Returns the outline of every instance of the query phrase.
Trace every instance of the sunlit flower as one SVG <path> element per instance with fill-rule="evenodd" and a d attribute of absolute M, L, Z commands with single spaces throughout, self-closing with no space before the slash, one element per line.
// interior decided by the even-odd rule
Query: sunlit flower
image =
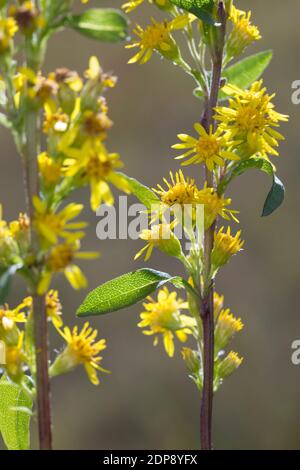
<path fill-rule="evenodd" d="M 220 313 L 217 320 L 215 328 L 215 337 L 216 351 L 220 351 L 220 350 L 224 349 L 231 340 L 236 333 L 242 330 L 244 326 L 240 318 L 235 318 L 229 309 L 223 310 Z"/>
<path fill-rule="evenodd" d="M 25 364 L 26 359 L 26 355 L 23 348 L 24 336 L 24 332 L 20 332 L 17 344 L 13 346 L 7 346 L 5 350 L 5 369 L 7 374 L 11 380 L 17 383 L 20 383 L 24 375 L 23 369 Z"/>
<path fill-rule="evenodd" d="M 91 195 L 90 201 L 92 210 L 96 210 L 103 200 L 107 205 L 113 205 L 114 198 L 109 186 L 109 182 L 117 188 L 128 193 L 130 190 L 127 181 L 119 174 L 114 171 L 123 166 L 118 154 L 114 153 L 108 153 L 105 147 L 100 141 L 93 142 L 87 141 L 81 149 L 70 147 L 64 150 L 65 155 L 68 157 L 65 161 L 65 174 L 70 177 L 75 176 L 80 176 L 82 183 L 90 183 Z"/>
<path fill-rule="evenodd" d="M 125 13 L 129 13 L 135 9 L 139 6 L 145 1 L 143 0 L 130 0 L 128 1 L 122 5 L 122 9 L 124 9 Z M 170 0 L 148 0 L 150 4 L 151 3 L 152 3 L 160 8 L 160 9 L 165 10 L 171 9 L 172 7 Z"/>
<path fill-rule="evenodd" d="M 242 364 L 243 360 L 243 358 L 238 356 L 239 355 L 235 352 L 231 351 L 220 363 L 217 367 L 217 373 L 220 378 L 223 379 L 229 376 Z"/>
<path fill-rule="evenodd" d="M 58 134 L 62 134 L 67 130 L 69 122 L 68 116 L 64 113 L 63 113 L 61 109 L 57 109 L 56 107 L 50 106 L 46 103 L 44 107 L 45 111 L 45 116 L 42 127 L 45 134 L 49 134 L 51 130 L 52 131 Z"/>
<path fill-rule="evenodd" d="M 89 80 L 96 81 L 102 84 L 103 87 L 112 88 L 115 86 L 117 79 L 116 77 L 110 74 L 104 73 L 96 56 L 91 56 L 89 60 L 89 67 L 85 72 L 85 77 L 89 79 Z"/>
<path fill-rule="evenodd" d="M 46 310 L 47 316 L 53 323 L 56 327 L 61 327 L 63 323 L 61 316 L 62 314 L 62 306 L 60 302 L 58 291 L 51 289 L 46 295 Z"/>
<path fill-rule="evenodd" d="M 76 290 L 87 287 L 87 280 L 79 267 L 74 262 L 75 259 L 95 259 L 100 255 L 95 252 L 79 252 L 80 246 L 79 240 L 78 242 L 59 244 L 52 248 L 46 262 L 46 265 L 43 271 L 38 287 L 39 295 L 47 292 L 54 274 L 62 272 L 65 276 L 73 288 Z"/>
<path fill-rule="evenodd" d="M 231 85 L 226 85 L 223 90 L 231 97 L 229 101 L 229 107 L 217 107 L 216 119 L 220 121 L 222 126 L 230 138 L 239 142 L 239 153 L 245 158 L 258 154 L 263 157 L 267 158 L 268 154 L 277 156 L 278 154 L 274 147 L 278 147 L 278 141 L 282 140 L 285 138 L 273 128 L 280 126 L 280 121 L 288 121 L 288 116 L 279 113 L 275 111 L 272 101 L 275 95 L 267 95 L 265 86 L 262 88 L 262 80 L 253 83 L 249 90 L 242 90 L 235 86 Z"/>
<path fill-rule="evenodd" d="M 174 225 L 173 221 L 171 224 L 163 223 L 156 224 L 152 225 L 150 229 L 143 229 L 139 236 L 140 239 L 146 241 L 146 245 L 136 254 L 134 258 L 135 260 L 142 256 L 145 252 L 145 256 L 144 260 L 148 261 L 151 256 L 152 252 L 155 247 L 164 253 L 170 256 L 174 256 L 179 258 L 182 256 L 182 252 L 181 245 L 178 239 L 173 232 Z"/>
<path fill-rule="evenodd" d="M 24 310 L 24 303 L 19 304 L 15 309 L 10 309 L 8 305 L 6 304 L 2 307 L 0 307 L 0 332 L 2 327 L 4 331 L 8 331 L 13 329 L 16 323 L 25 323 L 26 321 L 26 314 Z M 1 333 L 0 336 L 1 338 Z"/>
<path fill-rule="evenodd" d="M 149 327 L 149 330 L 145 330 L 142 332 L 146 335 L 154 335 L 154 345 L 158 345 L 158 335 L 162 334 L 165 349 L 170 358 L 174 356 L 174 334 L 182 342 L 187 341 L 187 335 L 192 334 L 192 331 L 195 326 L 195 320 L 191 317 L 181 314 L 181 309 L 188 309 L 188 303 L 177 297 L 177 293 L 175 292 L 170 293 L 166 287 L 158 291 L 157 301 L 151 297 L 147 297 L 148 303 L 143 304 L 145 311 L 140 314 L 142 321 L 137 325 L 142 328 Z"/>
<path fill-rule="evenodd" d="M 39 170 L 43 180 L 43 183 L 47 186 L 52 186 L 58 183 L 62 175 L 62 167 L 60 163 L 54 160 L 45 152 L 43 152 L 38 156 L 38 160 Z"/>
<path fill-rule="evenodd" d="M 45 201 L 43 201 L 36 196 L 33 200 L 35 211 L 34 224 L 41 237 L 51 244 L 55 245 L 58 241 L 58 238 L 61 237 L 69 241 L 81 239 L 84 235 L 83 231 L 78 232 L 75 230 L 85 228 L 87 223 L 81 222 L 69 222 L 80 214 L 83 208 L 82 204 L 71 203 L 69 204 L 59 212 L 55 213 L 48 209 Z"/>
<path fill-rule="evenodd" d="M 0 53 L 4 52 L 10 47 L 11 41 L 15 34 L 18 30 L 18 26 L 14 18 L 12 17 L 9 17 L 5 18 L 1 18 L 0 21 Z"/>
<path fill-rule="evenodd" d="M 239 10 L 234 6 L 232 5 L 230 13 L 229 18 L 232 22 L 233 28 L 229 36 L 227 44 L 227 52 L 230 57 L 239 55 L 243 53 L 246 48 L 254 42 L 260 40 L 261 36 L 259 30 L 256 26 L 251 24 L 251 10 L 247 14 L 245 11 Z"/>
<path fill-rule="evenodd" d="M 237 222 L 236 214 L 238 214 L 238 211 L 227 208 L 232 202 L 230 198 L 224 198 L 223 196 L 219 196 L 217 192 L 212 188 L 209 187 L 205 184 L 204 188 L 198 192 L 198 199 L 199 203 L 204 205 L 204 222 L 206 230 L 211 226 L 218 216 L 220 216 L 225 219 L 228 220 L 232 219 Z"/>
<path fill-rule="evenodd" d="M 153 188 L 153 191 L 157 193 L 160 198 L 162 203 L 170 207 L 176 204 L 182 206 L 186 204 L 195 204 L 198 200 L 197 198 L 198 190 L 193 179 L 185 178 L 181 170 L 175 173 L 175 175 L 170 170 L 170 183 L 165 177 L 163 180 L 166 185 L 166 189 L 158 184 L 157 187 L 159 189 Z"/>
<path fill-rule="evenodd" d="M 214 233 L 214 245 L 211 256 L 212 266 L 216 269 L 226 264 L 232 256 L 239 252 L 243 248 L 244 242 L 240 239 L 241 231 L 240 229 L 235 236 L 231 235 L 231 231 L 229 225 L 226 232 L 224 232 L 224 227 L 221 227 L 219 231 Z"/>
<path fill-rule="evenodd" d="M 26 34 L 31 33 L 35 30 L 44 26 L 45 22 L 44 18 L 40 14 L 39 10 L 36 7 L 33 1 L 29 0 L 21 1 L 22 4 L 18 6 L 13 5 L 9 9 L 9 14 L 14 17 L 21 31 Z"/>
<path fill-rule="evenodd" d="M 135 35 L 139 38 L 139 40 L 125 47 L 128 48 L 140 48 L 140 51 L 135 56 L 130 59 L 128 63 L 133 63 L 137 62 L 143 64 L 149 61 L 154 51 L 158 52 L 166 58 L 170 60 L 175 60 L 179 58 L 179 51 L 176 43 L 171 35 L 172 31 L 185 28 L 189 22 L 188 15 L 182 15 L 169 22 L 165 21 L 161 23 L 152 18 L 152 24 L 143 29 L 139 24 L 134 31 Z"/>
<path fill-rule="evenodd" d="M 179 134 L 178 137 L 182 143 L 173 145 L 172 148 L 177 149 L 184 149 L 185 153 L 175 158 L 178 159 L 189 158 L 181 165 L 204 163 L 210 171 L 213 171 L 215 165 L 224 166 L 224 159 L 233 160 L 239 160 L 239 157 L 231 151 L 232 144 L 229 140 L 228 136 L 225 135 L 223 130 L 219 127 L 214 133 L 211 126 L 209 134 L 200 123 L 197 123 L 193 126 L 199 135 L 199 138 L 195 138 L 185 134 Z"/>
<path fill-rule="evenodd" d="M 97 375 L 97 371 L 109 373 L 99 365 L 103 358 L 98 354 L 107 347 L 105 339 L 96 340 L 98 332 L 90 327 L 87 322 L 79 333 L 77 325 L 72 330 L 68 327 L 64 327 L 63 329 L 57 329 L 66 342 L 67 345 L 63 352 L 57 357 L 50 369 L 50 374 L 52 377 L 72 371 L 80 364 L 84 365 L 87 374 L 92 384 L 97 385 L 99 384 L 99 379 Z"/>

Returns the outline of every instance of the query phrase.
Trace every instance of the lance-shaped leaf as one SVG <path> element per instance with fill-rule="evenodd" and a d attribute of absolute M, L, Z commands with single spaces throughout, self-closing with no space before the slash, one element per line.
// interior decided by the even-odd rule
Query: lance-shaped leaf
<path fill-rule="evenodd" d="M 273 213 L 282 203 L 284 199 L 285 189 L 283 184 L 280 180 L 275 174 L 275 171 L 271 163 L 263 158 L 256 157 L 248 160 L 242 161 L 236 164 L 230 173 L 220 184 L 217 191 L 221 194 L 223 193 L 232 179 L 250 169 L 259 169 L 264 172 L 271 176 L 273 180 L 272 186 L 269 192 L 263 207 L 262 216 L 267 216 Z"/>
<path fill-rule="evenodd" d="M 234 85 L 242 89 L 247 89 L 250 85 L 261 77 L 263 73 L 270 63 L 273 54 L 271 50 L 268 50 L 251 55 L 227 68 L 223 73 L 223 78 L 225 78 L 227 84 Z M 194 90 L 194 95 L 199 98 L 203 98 L 203 94 L 202 89 L 198 88 Z M 228 99 L 228 95 L 220 90 L 219 97 L 220 100 L 224 100 Z"/>
<path fill-rule="evenodd" d="M 135 304 L 142 300 L 166 283 L 169 282 L 173 283 L 176 287 L 193 289 L 187 282 L 178 276 L 174 277 L 167 273 L 147 268 L 143 268 L 123 275 L 107 282 L 90 292 L 77 311 L 77 315 L 81 317 L 91 315 L 100 315 L 116 311 Z"/>
<path fill-rule="evenodd" d="M 30 443 L 30 432 L 29 428 L 30 424 L 32 404 L 32 400 L 24 392 L 20 386 L 10 381 L 3 375 L 0 381 L 0 430 L 4 443 L 9 450 L 28 450 Z"/>
<path fill-rule="evenodd" d="M 126 18 L 120 11 L 113 9 L 94 9 L 89 9 L 78 15 L 68 15 L 65 20 L 65 25 L 88 37 L 105 42 L 115 42 L 126 39 L 127 33 L 127 26 L 128 26 Z"/>
<path fill-rule="evenodd" d="M 214 0 L 170 0 L 173 4 L 182 9 L 188 12 L 193 14 L 206 23 L 214 25 L 219 25 L 213 18 L 211 12 L 212 12 L 212 8 L 214 4 Z"/>
<path fill-rule="evenodd" d="M 128 176 L 120 172 L 118 172 L 126 181 L 127 182 L 130 189 L 131 193 L 135 195 L 140 202 L 148 209 L 151 209 L 151 206 L 156 206 L 160 203 L 160 199 L 158 197 L 151 189 L 144 185 L 134 178 Z"/>

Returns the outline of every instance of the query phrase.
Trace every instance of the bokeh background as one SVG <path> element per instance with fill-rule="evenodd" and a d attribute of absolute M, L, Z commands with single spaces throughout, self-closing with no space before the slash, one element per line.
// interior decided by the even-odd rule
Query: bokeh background
<path fill-rule="evenodd" d="M 287 187 L 286 199 L 279 211 L 267 218 L 260 217 L 263 202 L 270 185 L 270 178 L 256 171 L 250 172 L 233 183 L 231 190 L 234 206 L 240 210 L 240 224 L 246 240 L 246 249 L 225 268 L 217 281 L 219 292 L 225 294 L 226 303 L 236 315 L 241 316 L 246 326 L 231 346 L 246 358 L 238 373 L 227 380 L 215 397 L 214 420 L 214 446 L 218 449 L 300 449 L 300 368 L 291 364 L 291 342 L 300 338 L 299 291 L 299 127 L 300 107 L 291 103 L 291 83 L 300 77 L 299 60 L 299 37 L 300 3 L 295 0 L 269 0 L 259 1 L 241 0 L 236 2 L 241 8 L 252 9 L 253 19 L 263 32 L 263 38 L 251 51 L 274 48 L 274 60 L 265 75 L 266 86 L 278 93 L 275 100 L 279 111 L 290 114 L 291 120 L 283 129 L 286 139 L 281 148 L 278 171 Z M 196 389 L 187 376 L 178 348 L 176 357 L 171 361 L 160 346 L 153 348 L 151 339 L 143 336 L 137 326 L 140 305 L 91 321 L 108 341 L 108 348 L 104 353 L 104 364 L 113 374 L 104 377 L 100 387 L 93 387 L 87 380 L 83 369 L 52 381 L 53 415 L 56 449 L 197 449 L 199 444 L 199 399 Z M 117 88 L 109 92 L 110 113 L 115 123 L 109 139 L 109 149 L 120 152 L 126 164 L 125 171 L 151 187 L 178 165 L 172 159 L 171 144 L 176 143 L 176 133 L 189 131 L 201 115 L 201 103 L 192 96 L 193 82 L 178 69 L 155 56 L 146 66 L 126 65 L 130 54 L 122 45 L 107 45 L 94 42 L 69 31 L 58 35 L 51 41 L 45 67 L 47 72 L 61 65 L 83 72 L 91 54 L 97 55 L 105 69 L 120 76 Z M 83 200 L 87 207 L 84 215 L 89 222 L 88 236 L 83 247 L 102 251 L 102 259 L 82 265 L 92 288 L 111 278 L 144 265 L 133 261 L 134 254 L 143 244 L 128 240 L 99 242 L 95 233 L 97 218 L 88 208 L 88 191 L 76 193 L 76 200 Z M 15 218 L 24 205 L 20 162 L 9 134 L 1 128 L 0 200 L 7 220 Z M 64 309 L 65 322 L 72 325 L 76 322 L 75 310 L 88 292 L 74 292 L 61 277 L 55 285 L 60 288 Z M 180 266 L 156 252 L 150 263 L 151 267 L 177 273 Z M 130 18 L 145 24 L 150 15 L 158 16 L 151 6 L 144 6 Z M 14 306 L 25 294 L 23 282 L 16 280 L 10 298 Z M 103 1 L 100 6 L 119 6 L 121 2 Z M 54 334 L 52 344 L 58 349 L 61 345 Z M 99 5 L 99 1 L 91 1 L 91 6 Z M 32 444 L 36 447 L 36 435 Z"/>

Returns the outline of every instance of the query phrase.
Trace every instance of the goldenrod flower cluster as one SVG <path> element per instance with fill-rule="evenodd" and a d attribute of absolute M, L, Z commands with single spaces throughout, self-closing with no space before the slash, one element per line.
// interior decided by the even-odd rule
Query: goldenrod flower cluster
<path fill-rule="evenodd" d="M 149 229 L 141 231 L 140 238 L 146 243 L 136 255 L 135 260 L 145 253 L 145 262 L 149 259 L 154 249 L 159 249 L 163 253 L 176 258 L 184 264 L 194 292 L 187 289 L 188 307 L 195 321 L 191 333 L 198 344 L 197 351 L 185 346 L 182 351 L 182 356 L 193 379 L 201 390 L 203 383 L 203 359 L 204 349 L 201 316 L 205 315 L 207 296 L 218 272 L 234 255 L 242 251 L 244 243 L 241 237 L 241 230 L 234 230 L 230 226 L 218 228 L 219 218 L 238 223 L 237 215 L 239 211 L 232 208 L 232 199 L 224 194 L 231 179 L 253 165 L 252 159 L 264 159 L 276 171 L 271 158 L 278 155 L 279 142 L 285 138 L 278 130 L 281 123 L 287 121 L 289 117 L 278 112 L 273 102 L 275 95 L 267 92 L 262 80 L 253 81 L 244 89 L 225 80 L 222 74 L 230 62 L 241 54 L 252 44 L 262 38 L 259 30 L 251 21 L 251 13 L 240 10 L 230 1 L 225 2 L 225 21 L 230 24 L 223 42 L 221 30 L 183 10 L 190 8 L 182 3 L 180 8 L 167 0 L 149 0 L 153 7 L 158 7 L 166 16 L 163 21 L 152 18 L 147 26 L 137 25 L 133 32 L 137 38 L 127 47 L 140 49 L 128 62 L 144 64 L 152 58 L 154 52 L 177 65 L 197 82 L 195 95 L 204 99 L 204 113 L 201 121 L 194 124 L 195 133 L 178 133 L 179 142 L 171 147 L 180 152 L 174 159 L 180 160 L 182 167 L 193 165 L 193 177 L 186 176 L 182 170 L 169 172 L 169 178 L 163 178 L 163 184 L 158 184 L 153 190 L 157 199 L 157 209 L 151 215 Z M 232 351 L 224 358 L 224 351 L 236 332 L 242 330 L 243 324 L 230 313 L 229 309 L 223 309 L 224 297 L 214 294 L 215 351 L 215 390 L 243 361 Z M 172 309 L 166 308 L 171 294 L 164 290 L 159 292 L 157 301 L 150 299 L 142 315 L 143 321 L 138 325 L 151 327 L 145 334 L 154 334 L 156 343 L 158 332 L 163 335 L 167 352 L 172 357 L 174 350 L 172 337 L 180 331 L 181 317 L 179 304 Z M 143 0 L 132 0 L 123 5 L 125 12 L 131 12 L 142 4 Z M 185 250 L 176 230 L 181 224 L 190 244 Z M 219 83 L 213 83 L 217 55 L 221 49 L 219 64 L 221 68 Z M 190 222 L 192 229 L 185 227 L 185 218 L 182 212 L 190 205 Z M 227 102 L 221 106 L 216 96 L 221 92 Z M 197 183 L 196 176 L 201 169 L 204 174 L 201 184 Z M 216 20 L 218 1 L 210 11 Z M 180 33 L 187 47 L 182 47 L 183 40 L 176 40 Z M 199 213 L 203 219 L 199 222 Z"/>

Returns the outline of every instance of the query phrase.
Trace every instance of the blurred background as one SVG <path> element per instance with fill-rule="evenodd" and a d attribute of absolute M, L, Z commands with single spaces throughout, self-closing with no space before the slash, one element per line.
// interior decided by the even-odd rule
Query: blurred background
<path fill-rule="evenodd" d="M 291 83 L 300 78 L 299 60 L 299 40 L 300 3 L 293 0 L 266 0 L 258 2 L 236 0 L 237 7 L 252 9 L 253 20 L 260 28 L 264 38 L 248 52 L 274 48 L 274 58 L 264 78 L 270 92 L 276 91 L 276 104 L 279 111 L 291 115 L 290 123 L 281 128 L 287 140 L 282 144 L 277 167 L 280 176 L 287 186 L 286 198 L 283 206 L 270 217 L 260 218 L 262 206 L 271 183 L 269 177 L 257 171 L 249 172 L 234 182 L 231 187 L 234 208 L 241 210 L 240 223 L 246 241 L 245 250 L 224 269 L 217 280 L 217 291 L 225 295 L 226 305 L 245 322 L 245 328 L 234 341 L 231 348 L 244 357 L 244 363 L 237 373 L 227 380 L 215 396 L 214 413 L 214 447 L 218 449 L 300 449 L 300 368 L 291 363 L 291 342 L 300 338 L 299 285 L 299 175 L 300 169 L 298 120 L 300 116 L 300 107 L 291 103 Z M 104 377 L 99 387 L 91 386 L 82 367 L 72 374 L 52 380 L 54 443 L 56 449 L 197 449 L 199 445 L 199 398 L 195 385 L 188 379 L 178 346 L 174 360 L 167 357 L 161 344 L 154 349 L 151 338 L 145 337 L 137 327 L 141 305 L 92 320 L 93 324 L 107 340 L 108 347 L 104 354 L 103 365 L 113 373 Z M 118 86 L 108 94 L 110 114 L 115 123 L 108 144 L 110 150 L 120 152 L 126 165 L 125 172 L 150 186 L 156 185 L 172 169 L 177 169 L 170 146 L 175 143 L 177 132 L 188 132 L 201 115 L 201 102 L 192 96 L 193 82 L 180 70 L 155 56 L 147 65 L 126 65 L 132 54 L 121 45 L 107 45 L 94 42 L 69 31 L 58 35 L 51 41 L 46 62 L 46 72 L 61 66 L 82 71 L 86 68 L 89 56 L 93 54 L 99 57 L 105 70 L 114 72 L 119 78 Z M 75 194 L 76 200 L 86 202 L 85 218 L 89 221 L 88 235 L 83 248 L 102 251 L 102 259 L 81 264 L 93 288 L 111 278 L 143 266 L 143 262 L 133 262 L 133 256 L 144 243 L 125 240 L 100 242 L 96 237 L 97 217 L 88 209 L 89 190 Z M 1 128 L 0 202 L 4 204 L 4 219 L 16 218 L 20 210 L 25 210 L 20 162 L 9 134 Z M 84 323 L 75 319 L 75 311 L 88 291 L 73 292 L 62 276 L 55 283 L 60 289 L 66 324 Z M 181 266 L 157 252 L 150 259 L 150 267 L 177 273 Z M 145 25 L 150 15 L 158 17 L 157 10 L 147 4 L 131 15 L 131 20 Z M 9 300 L 13 306 L 25 296 L 24 285 L 16 279 Z M 100 6 L 120 6 L 120 1 L 103 1 Z M 62 347 L 55 334 L 52 342 L 53 348 Z M 90 1 L 91 6 L 99 6 L 99 1 Z M 32 444 L 36 448 L 36 435 Z"/>

